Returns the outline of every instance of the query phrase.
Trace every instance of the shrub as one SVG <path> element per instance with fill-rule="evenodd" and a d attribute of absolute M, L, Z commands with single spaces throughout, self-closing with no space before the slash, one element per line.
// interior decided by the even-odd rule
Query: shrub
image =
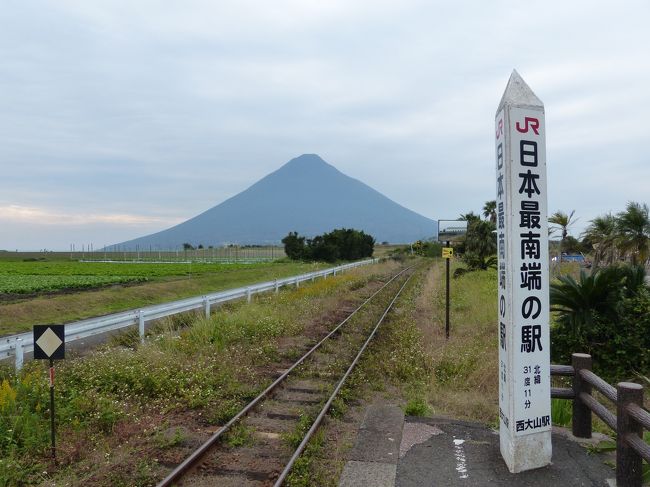
<path fill-rule="evenodd" d="M 552 359 L 557 362 L 568 363 L 573 352 L 582 352 L 592 354 L 594 370 L 605 379 L 611 382 L 630 378 L 636 372 L 647 372 L 650 367 L 650 290 L 643 283 L 644 273 L 642 268 L 631 266 L 617 266 L 599 270 L 588 276 L 583 271 L 578 282 L 569 276 L 564 276 L 551 286 L 551 305 L 559 315 L 551 330 L 552 345 L 551 349 Z"/>
<path fill-rule="evenodd" d="M 288 258 L 295 260 L 304 260 L 334 262 L 340 259 L 345 260 L 355 260 L 373 256 L 375 241 L 373 237 L 358 230 L 341 228 L 309 239 L 302 238 L 295 232 L 291 232 L 281 240 Z"/>

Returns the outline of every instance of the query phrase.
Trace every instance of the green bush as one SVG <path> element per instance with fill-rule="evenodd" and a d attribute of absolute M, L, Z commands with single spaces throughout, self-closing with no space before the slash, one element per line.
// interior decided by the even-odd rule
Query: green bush
<path fill-rule="evenodd" d="M 644 273 L 640 267 L 618 266 L 600 270 L 589 276 L 582 272 L 579 282 L 568 276 L 560 277 L 560 282 L 551 285 L 551 303 L 559 315 L 551 330 L 551 353 L 553 361 L 559 363 L 570 363 L 571 354 L 576 352 L 589 353 L 593 358 L 593 365 L 595 372 L 610 382 L 629 379 L 637 372 L 646 373 L 650 367 L 650 290 L 643 283 Z"/>
<path fill-rule="evenodd" d="M 431 413 L 431 409 L 424 398 L 418 397 L 419 398 L 410 399 L 407 403 L 404 409 L 405 414 L 411 416 L 426 416 Z"/>
<path fill-rule="evenodd" d="M 343 228 L 308 239 L 301 237 L 295 232 L 290 232 L 282 241 L 287 256 L 294 260 L 301 260 L 334 262 L 338 260 L 355 260 L 373 256 L 375 241 L 373 237 L 361 231 Z"/>

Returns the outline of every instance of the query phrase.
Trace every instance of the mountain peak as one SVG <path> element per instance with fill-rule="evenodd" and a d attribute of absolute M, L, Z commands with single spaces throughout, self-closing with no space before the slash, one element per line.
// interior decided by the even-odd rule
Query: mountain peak
<path fill-rule="evenodd" d="M 197 245 L 222 245 L 227 243 L 250 244 L 276 244 L 291 231 L 298 231 L 301 235 L 312 236 L 343 227 L 363 230 L 380 241 L 407 242 L 435 236 L 437 226 L 435 222 L 401 206 L 365 184 L 344 174 L 315 154 L 304 154 L 293 159 L 240 193 L 194 217 L 180 224 L 157 233 L 119 244 L 123 248 L 149 247 L 167 249 L 174 249 L 187 242 Z"/>
<path fill-rule="evenodd" d="M 305 164 L 310 163 L 315 164 L 313 163 L 327 164 L 319 155 L 315 154 L 303 154 L 299 156 L 290 160 L 287 164 L 293 164 L 291 163 L 298 164 L 296 163 Z"/>
<path fill-rule="evenodd" d="M 315 181 L 322 177 L 331 177 L 335 175 L 342 175 L 338 169 L 328 163 L 316 154 L 304 154 L 290 160 L 277 170 L 270 176 L 283 177 L 288 177 L 309 178 Z"/>
<path fill-rule="evenodd" d="M 304 154 L 292 159 L 282 167 L 289 167 L 293 168 L 302 167 L 300 168 L 309 167 L 318 167 L 320 166 L 333 167 L 326 162 L 319 156 L 316 154 Z"/>

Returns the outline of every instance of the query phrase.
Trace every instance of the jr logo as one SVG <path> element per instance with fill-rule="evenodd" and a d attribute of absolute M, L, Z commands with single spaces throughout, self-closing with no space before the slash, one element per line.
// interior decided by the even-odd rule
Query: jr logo
<path fill-rule="evenodd" d="M 516 124 L 516 128 L 518 132 L 523 133 L 527 133 L 530 127 L 536 135 L 539 135 L 539 119 L 530 117 L 525 117 L 523 129 L 518 121 Z"/>

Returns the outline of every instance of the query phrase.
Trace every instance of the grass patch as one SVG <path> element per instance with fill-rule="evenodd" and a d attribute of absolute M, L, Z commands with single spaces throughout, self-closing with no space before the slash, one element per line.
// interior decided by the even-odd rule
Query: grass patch
<path fill-rule="evenodd" d="M 405 406 L 404 409 L 405 414 L 411 416 L 426 416 L 430 414 L 431 410 L 430 406 L 427 403 L 423 397 L 417 397 L 419 398 L 410 399 Z"/>
<path fill-rule="evenodd" d="M 572 401 L 563 399 L 551 398 L 551 413 L 552 423 L 557 426 L 568 427 L 572 424 Z"/>
<path fill-rule="evenodd" d="M 117 312 L 242 286 L 253 283 L 305 273 L 325 267 L 321 264 L 309 264 L 289 262 L 246 265 L 232 265 L 202 264 L 204 271 L 185 275 L 143 276 L 152 281 L 127 287 L 117 286 L 95 290 L 78 291 L 50 296 L 35 296 L 15 302 L 4 301 L 0 306 L 0 336 L 29 330 L 33 324 L 50 323 L 62 323 Z M 149 265 L 155 267 L 159 264 L 101 264 L 119 268 L 114 272 L 120 272 L 120 266 L 134 266 L 144 272 Z M 73 263 L 81 266 L 98 264 Z"/>
<path fill-rule="evenodd" d="M 285 484 L 289 487 L 311 487 L 315 485 L 326 485 L 327 483 L 327 473 L 320 471 L 315 472 L 313 467 L 318 458 L 323 454 L 325 439 L 323 429 L 316 432 L 307 445 L 301 456 L 296 460 L 291 471 L 285 480 Z"/>
<path fill-rule="evenodd" d="M 265 375 L 269 363 L 279 359 L 278 344 L 280 340 L 304 335 L 306 326 L 331 313 L 342 299 L 350 299 L 349 287 L 356 281 L 378 273 L 392 272 L 395 266 L 387 264 L 380 268 L 366 268 L 280 292 L 260 295 L 250 304 L 242 301 L 221 306 L 208 319 L 190 314 L 163 322 L 152 328 L 145 344 L 133 343 L 133 337 L 121 339 L 119 347 L 108 347 L 82 358 L 72 358 L 57 364 L 57 415 L 60 461 L 59 470 L 48 468 L 49 430 L 47 368 L 43 361 L 29 361 L 18 375 L 2 368 L 0 381 L 0 485 L 15 485 L 47 482 L 52 483 L 94 485 L 133 485 L 136 478 L 139 485 L 155 484 L 157 465 L 137 461 L 145 453 L 150 458 L 159 458 L 185 442 L 189 418 L 196 418 L 196 429 L 222 424 L 273 379 Z M 236 442 L 247 441 L 250 431 L 235 431 L 229 441 Z M 162 436 L 160 424 L 183 424 L 184 430 L 169 429 Z"/>
<path fill-rule="evenodd" d="M 226 434 L 224 439 L 224 443 L 229 446 L 234 448 L 235 447 L 248 446 L 253 444 L 254 438 L 254 429 L 246 426 L 242 424 L 237 424 L 229 429 Z"/>

